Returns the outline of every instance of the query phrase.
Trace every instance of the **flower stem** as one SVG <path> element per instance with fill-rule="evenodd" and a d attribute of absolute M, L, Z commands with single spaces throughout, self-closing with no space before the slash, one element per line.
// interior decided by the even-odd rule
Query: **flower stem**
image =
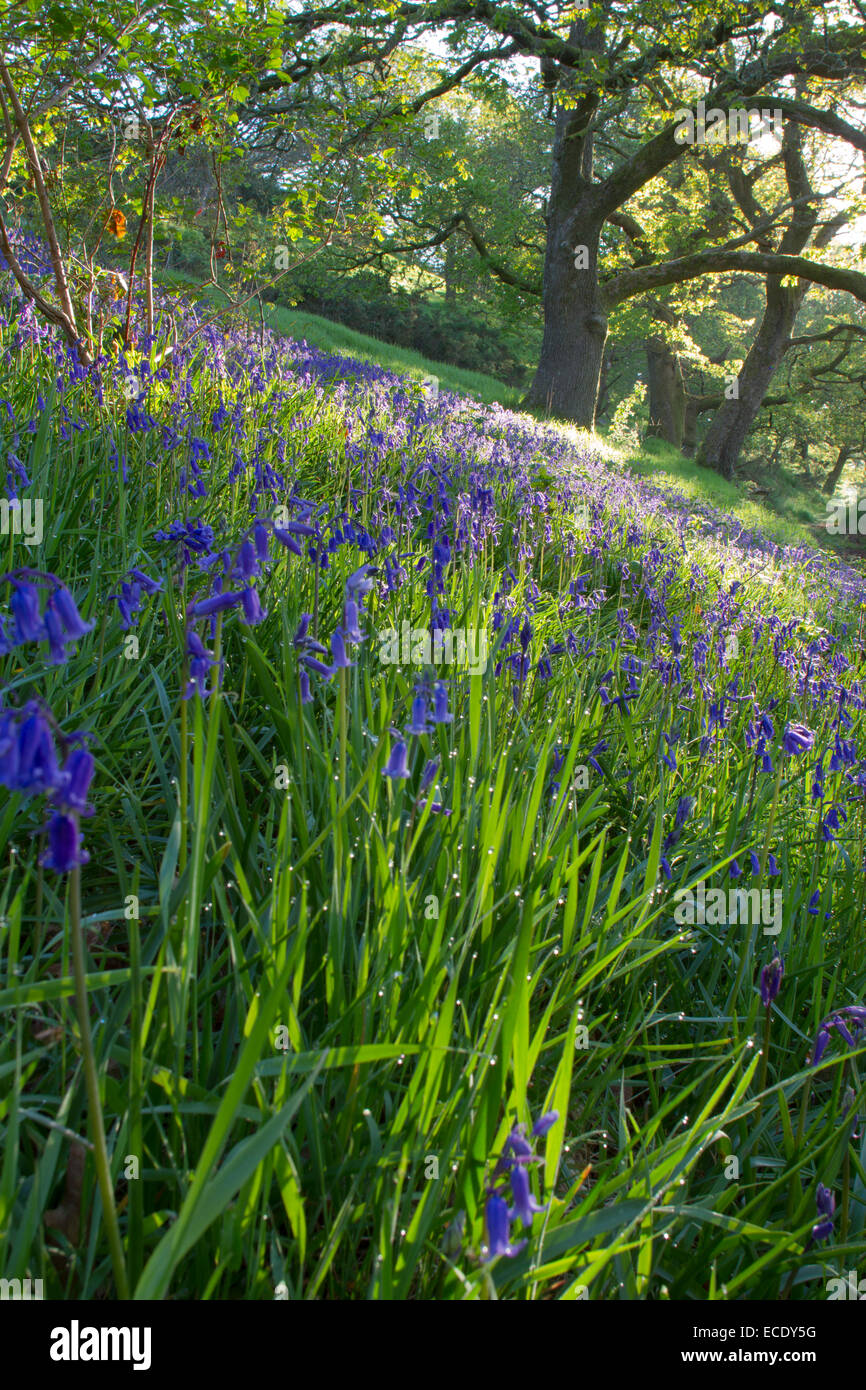
<path fill-rule="evenodd" d="M 772 1012 L 771 1005 L 767 1005 L 765 1013 L 765 1023 L 758 1091 L 758 1106 L 756 1119 L 760 1117 L 763 1093 L 766 1088 L 771 1028 L 771 1016 Z"/>
<path fill-rule="evenodd" d="M 86 984 L 86 968 L 81 916 L 80 867 L 76 866 L 71 872 L 70 901 L 71 935 L 75 992 L 81 1039 L 82 1055 L 94 1156 L 118 1298 L 124 1300 L 129 1299 L 129 1287 L 117 1220 L 100 1097 L 98 1076 L 92 1042 Z"/>

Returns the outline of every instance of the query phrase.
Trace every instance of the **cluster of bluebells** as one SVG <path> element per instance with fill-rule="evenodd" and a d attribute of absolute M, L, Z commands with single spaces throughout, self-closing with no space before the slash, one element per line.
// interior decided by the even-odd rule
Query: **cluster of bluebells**
<path fill-rule="evenodd" d="M 65 740 L 57 730 L 50 712 L 33 699 L 18 708 L 0 707 L 0 785 L 25 797 L 45 796 L 51 811 L 47 825 L 48 847 L 40 861 L 47 867 L 62 874 L 87 861 L 77 818 L 93 814 L 86 797 L 94 769 L 93 757 L 85 745 L 87 735 L 80 730 Z M 32 569 L 18 569 L 1 578 L 11 589 L 10 618 L 0 620 L 0 655 L 28 643 L 47 643 L 49 663 L 57 665 L 67 662 L 75 643 L 93 629 L 93 623 L 83 620 L 67 587 L 53 574 Z"/>
<path fill-rule="evenodd" d="M 391 729 L 392 741 L 388 760 L 382 774 L 394 782 L 411 778 L 409 762 L 409 740 L 422 737 L 431 732 L 434 726 L 451 723 L 454 717 L 448 710 L 448 694 L 446 684 L 426 674 L 416 682 L 413 696 L 409 723 L 403 732 L 395 728 Z M 419 801 L 425 797 L 436 777 L 439 767 L 439 757 L 425 761 L 420 781 L 418 797 Z M 430 807 L 433 813 L 443 812 L 441 803 L 433 800 Z"/>
<path fill-rule="evenodd" d="M 0 577 L 0 583 L 7 583 L 11 589 L 9 604 L 10 616 L 0 616 L 0 656 L 30 642 L 48 644 L 48 661 L 56 666 L 67 662 L 72 645 L 93 629 L 93 623 L 82 620 L 72 595 L 66 587 L 54 574 L 22 567 Z M 44 606 L 41 601 L 43 594 L 47 595 Z"/>
<path fill-rule="evenodd" d="M 117 602 L 122 628 L 127 631 L 136 625 L 136 616 L 143 608 L 143 596 L 151 596 L 163 590 L 162 582 L 151 578 L 138 568 L 132 567 L 121 582 L 119 593 L 109 595 L 109 599 Z"/>
<path fill-rule="evenodd" d="M 532 1195 L 529 1173 L 531 1166 L 542 1161 L 533 1151 L 524 1125 L 518 1124 L 512 1128 L 486 1191 L 485 1216 L 486 1239 L 483 1254 L 490 1261 L 498 1256 L 515 1257 L 526 1247 L 528 1237 L 513 1243 L 511 1236 L 511 1223 L 518 1218 L 524 1231 L 531 1230 L 533 1217 L 546 1209 L 547 1205 L 538 1203 Z M 530 1138 L 541 1138 L 559 1118 L 557 1111 L 549 1111 L 533 1125 Z"/>
<path fill-rule="evenodd" d="M 817 1066 L 823 1058 L 831 1039 L 832 1033 L 836 1032 L 850 1048 L 859 1047 L 866 1036 L 866 1006 L 860 1005 L 841 1006 L 822 1021 L 817 1033 L 810 1060 L 812 1067 Z"/>
<path fill-rule="evenodd" d="M 65 740 L 60 738 L 49 712 L 36 701 L 29 701 L 19 709 L 0 709 L 0 785 L 27 797 L 44 795 L 51 810 L 47 826 L 48 846 L 39 862 L 58 873 L 66 873 L 89 860 L 83 846 L 77 818 L 94 813 L 86 799 L 94 769 L 94 759 L 84 743 L 88 735 L 80 731 Z M 58 756 L 56 737 L 64 750 L 66 756 Z"/>
<path fill-rule="evenodd" d="M 157 538 L 175 541 L 181 549 L 182 561 L 188 563 L 189 550 L 199 554 L 199 566 L 212 574 L 210 595 L 193 599 L 186 608 L 186 654 L 189 675 L 183 694 L 184 700 L 196 695 L 204 698 L 209 692 L 206 683 L 212 667 L 217 666 L 217 686 L 221 679 L 225 663 L 208 651 L 195 623 L 209 619 L 210 635 L 214 636 L 217 614 L 239 609 L 242 623 L 253 627 L 266 619 L 268 611 L 261 603 L 258 586 L 267 576 L 274 561 L 271 551 L 273 537 L 293 554 L 303 553 L 295 537 L 299 534 L 312 534 L 312 529 L 299 522 L 289 522 L 282 527 L 267 519 L 256 518 L 235 549 L 225 548 L 218 552 L 213 551 L 213 531 L 198 524 L 192 529 L 189 523 L 174 523 L 169 530 L 158 534 Z"/>
<path fill-rule="evenodd" d="M 313 674 L 325 681 L 330 681 L 338 671 L 352 668 L 355 664 L 351 659 L 351 648 L 362 644 L 367 637 L 359 626 L 364 612 L 363 599 L 375 588 L 377 568 L 368 562 L 350 574 L 345 584 L 342 620 L 332 632 L 329 649 L 308 634 L 313 615 L 304 612 L 293 638 L 293 645 L 299 659 L 301 698 L 303 703 L 310 703 L 313 698 L 309 675 Z M 322 660 L 330 656 L 330 661 Z"/>
<path fill-rule="evenodd" d="M 767 879 L 779 876 L 780 871 L 776 857 L 773 853 L 769 852 L 767 857 L 766 874 Z M 753 875 L 760 875 L 761 871 L 760 861 L 755 851 L 749 851 L 748 856 L 749 866 L 748 871 Z M 743 876 L 744 871 L 737 858 L 734 858 L 729 866 L 729 877 L 734 880 Z"/>

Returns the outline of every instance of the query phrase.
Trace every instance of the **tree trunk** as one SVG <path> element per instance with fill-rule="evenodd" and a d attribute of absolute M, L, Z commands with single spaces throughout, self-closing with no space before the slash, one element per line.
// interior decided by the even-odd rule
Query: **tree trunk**
<path fill-rule="evenodd" d="M 827 496 L 833 495 L 846 463 L 855 451 L 849 446 L 841 446 L 836 461 L 825 479 L 823 486 L 823 493 Z"/>
<path fill-rule="evenodd" d="M 692 458 L 695 454 L 697 442 L 697 402 L 695 398 L 690 397 L 686 399 L 684 417 L 683 434 L 681 448 L 682 453 L 687 457 Z"/>
<path fill-rule="evenodd" d="M 781 288 L 780 277 L 768 277 L 765 312 L 759 330 L 747 356 L 737 382 L 738 396 L 734 399 L 725 399 L 714 416 L 700 451 L 699 462 L 714 469 L 731 480 L 745 440 L 760 409 L 770 383 L 784 356 L 797 314 L 805 293 L 805 286 L 788 289 Z"/>
<path fill-rule="evenodd" d="M 543 281 L 544 330 L 539 362 L 526 404 L 592 430 L 595 425 L 599 387 L 608 323 L 599 285 L 598 264 L 599 241 L 606 214 L 593 183 L 593 151 L 592 118 L 598 98 L 578 97 L 575 106 L 558 108 L 555 127 Z M 571 26 L 568 40 L 600 55 L 604 47 L 604 25 L 589 26 L 585 19 L 577 19 Z M 573 73 L 563 74 L 559 82 L 563 91 L 572 92 L 577 84 Z"/>
<path fill-rule="evenodd" d="M 682 447 L 685 418 L 685 390 L 679 358 L 662 337 L 650 337 L 646 342 L 648 373 L 649 417 L 648 436 L 660 438 L 677 448 Z"/>
<path fill-rule="evenodd" d="M 543 287 L 544 330 L 539 363 L 527 399 L 530 405 L 591 430 L 595 424 L 601 368 L 607 334 L 607 318 L 600 298 L 598 278 L 598 249 L 600 226 L 584 224 L 566 200 L 553 198 L 549 215 Z M 575 268 L 575 247 L 586 248 L 586 268 Z"/>

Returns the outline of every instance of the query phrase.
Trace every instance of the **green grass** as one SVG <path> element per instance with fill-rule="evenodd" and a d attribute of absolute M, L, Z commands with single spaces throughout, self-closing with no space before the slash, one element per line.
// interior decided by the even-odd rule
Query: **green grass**
<path fill-rule="evenodd" d="M 711 469 L 701 467 L 670 445 L 658 440 L 646 440 L 639 450 L 623 450 L 623 460 L 633 472 L 661 486 L 681 492 L 686 496 L 736 516 L 746 528 L 759 528 L 780 544 L 830 550 L 834 549 L 822 524 L 826 514 L 823 497 L 815 490 L 805 490 L 791 485 L 788 479 L 768 478 L 769 495 L 764 499 L 752 495 L 748 484 L 729 482 Z"/>

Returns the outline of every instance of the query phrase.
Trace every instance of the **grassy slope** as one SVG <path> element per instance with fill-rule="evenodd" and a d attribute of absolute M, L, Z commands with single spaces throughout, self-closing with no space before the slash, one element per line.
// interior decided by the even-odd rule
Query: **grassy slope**
<path fill-rule="evenodd" d="M 658 440 L 646 440 L 636 448 L 614 442 L 603 431 L 592 443 L 599 445 L 614 467 L 625 467 L 639 476 L 651 478 L 655 485 L 678 492 L 736 517 L 745 527 L 759 529 L 783 545 L 834 549 L 820 523 L 824 516 L 824 501 L 819 492 L 806 490 L 786 474 L 776 475 L 765 503 L 741 485 L 729 483 L 711 470 L 702 468 L 670 446 Z M 265 323 L 282 336 L 305 340 L 325 351 L 348 355 L 418 379 L 437 377 L 441 388 L 470 396 L 489 404 L 497 402 L 511 409 L 520 409 L 521 392 L 493 377 L 429 359 L 416 351 L 390 344 L 317 315 L 279 306 L 265 305 Z M 160 276 L 167 287 L 176 288 L 189 282 L 185 276 L 169 271 Z M 210 287 L 204 293 L 217 306 L 224 298 Z M 571 437 L 580 437 L 582 432 L 563 427 Z M 257 306 L 249 309 L 250 317 L 258 317 Z"/>
<path fill-rule="evenodd" d="M 266 325 L 280 335 L 306 341 L 324 351 L 348 355 L 360 360 L 374 363 L 388 370 L 420 379 L 436 377 L 442 389 L 471 396 L 488 404 L 498 402 L 510 408 L 518 408 L 521 392 L 491 376 L 427 358 L 415 350 L 388 343 L 317 315 L 276 305 L 264 305 L 264 313 Z M 164 271 L 160 278 L 167 287 L 176 288 L 190 283 L 186 276 Z M 204 292 L 216 307 L 223 303 L 225 298 L 210 287 Z M 258 319 L 258 305 L 249 309 L 250 318 Z"/>

